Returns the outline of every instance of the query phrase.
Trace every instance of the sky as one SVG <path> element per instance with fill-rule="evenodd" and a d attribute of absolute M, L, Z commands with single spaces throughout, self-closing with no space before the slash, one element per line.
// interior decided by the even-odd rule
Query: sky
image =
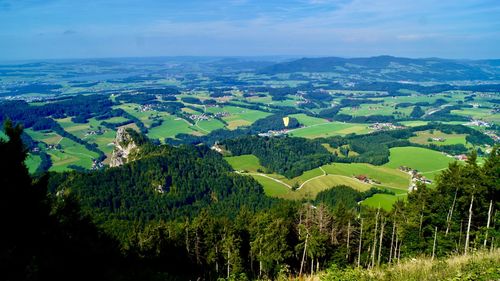
<path fill-rule="evenodd" d="M 500 0 L 291 0 L 184 0 L 180 1 L 166 0 L 0 0 L 0 60 L 11 60 L 63 58 L 133 57 L 152 56 L 271 56 L 275 55 L 363 57 L 381 55 L 390 55 L 406 57 L 435 57 L 469 59 L 500 58 Z"/>

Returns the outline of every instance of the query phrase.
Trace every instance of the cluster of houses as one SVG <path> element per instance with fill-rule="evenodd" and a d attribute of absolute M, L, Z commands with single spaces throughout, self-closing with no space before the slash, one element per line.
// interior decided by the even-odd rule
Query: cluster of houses
<path fill-rule="evenodd" d="M 369 128 L 375 131 L 380 131 L 393 130 L 406 128 L 403 126 L 397 125 L 390 123 L 375 123 L 371 125 L 370 124 Z"/>
<path fill-rule="evenodd" d="M 376 180 L 372 179 L 365 175 L 355 175 L 354 178 L 362 182 L 370 184 L 381 184 L 381 182 Z"/>
<path fill-rule="evenodd" d="M 49 144 L 47 147 L 48 150 L 59 150 L 61 149 L 61 145 L 59 144 Z M 64 152 L 63 150 L 62 152 Z"/>
<path fill-rule="evenodd" d="M 221 146 L 216 142 L 211 148 L 211 150 L 213 150 L 217 152 L 222 154 L 223 152 L 223 150 Z"/>
<path fill-rule="evenodd" d="M 431 184 L 433 182 L 424 176 L 417 170 L 406 166 L 401 166 L 400 165 L 399 170 L 409 174 L 411 177 L 411 183 L 409 187 L 409 192 L 410 192 L 417 189 L 417 183 Z"/>
<path fill-rule="evenodd" d="M 91 170 L 98 170 L 104 168 L 104 163 L 100 161 L 96 160 L 98 159 L 93 159 L 92 161 L 92 165 Z"/>
<path fill-rule="evenodd" d="M 106 131 L 107 130 L 98 129 L 96 130 L 89 130 L 85 133 L 85 137 L 95 135 L 101 135 L 105 133 Z"/>
<path fill-rule="evenodd" d="M 203 113 L 204 114 L 193 114 L 189 116 L 190 119 L 195 121 L 208 120 L 209 120 L 209 116 L 208 115 Z"/>
<path fill-rule="evenodd" d="M 139 109 L 140 113 L 141 112 L 151 111 L 154 110 L 154 105 L 150 104 L 143 104 L 145 105 L 141 105 Z"/>
<path fill-rule="evenodd" d="M 226 117 L 230 116 L 230 113 L 226 112 L 216 112 L 218 113 L 210 114 L 205 114 L 207 113 L 199 114 L 193 114 L 189 116 L 190 119 L 195 121 L 208 120 L 211 118 L 219 118 Z"/>
<path fill-rule="evenodd" d="M 446 139 L 445 138 L 437 137 L 432 137 L 428 139 L 431 141 L 444 142 Z"/>
<path fill-rule="evenodd" d="M 491 125 L 491 124 L 485 121 L 479 120 L 473 120 L 463 125 L 483 127 L 490 127 Z"/>
<path fill-rule="evenodd" d="M 288 130 L 287 129 L 284 129 L 280 130 L 269 130 L 268 132 L 264 133 L 259 133 L 258 136 L 263 137 L 273 137 L 286 135 L 288 132 Z"/>
<path fill-rule="evenodd" d="M 230 113 L 228 112 L 217 112 L 213 114 L 215 118 L 216 117 L 221 118 L 223 117 L 227 117 L 230 116 Z"/>
<path fill-rule="evenodd" d="M 461 155 L 457 155 L 453 156 L 456 160 L 463 161 L 467 161 L 468 158 L 467 155 L 463 154 L 459 154 Z"/>
<path fill-rule="evenodd" d="M 499 136 L 493 131 L 485 131 L 484 133 L 489 136 L 496 142 L 500 142 L 500 136 Z"/>

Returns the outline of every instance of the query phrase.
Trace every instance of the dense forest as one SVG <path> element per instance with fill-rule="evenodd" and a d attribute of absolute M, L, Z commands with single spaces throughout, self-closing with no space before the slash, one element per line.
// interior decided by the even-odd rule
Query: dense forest
<path fill-rule="evenodd" d="M 373 268 L 415 256 L 443 257 L 453 253 L 466 254 L 481 249 L 496 249 L 500 235 L 498 222 L 500 151 L 495 147 L 482 166 L 477 165 L 474 151 L 465 164 L 452 163 L 437 179 L 436 188 L 430 189 L 423 185 L 409 195 L 407 201 L 398 201 L 390 212 L 358 205 L 367 195 L 345 187 L 334 188 L 319 194 L 315 202 L 295 202 L 271 199 L 264 196 L 260 185 L 251 178 L 235 174 L 220 156 L 203 147 L 184 147 L 156 146 L 146 141 L 141 146 L 142 158 L 126 165 L 101 171 L 54 174 L 34 179 L 30 177 L 23 162 L 27 154 L 21 139 L 22 129 L 7 122 L 5 128 L 8 141 L 0 140 L 2 197 L 0 197 L 1 218 L 5 226 L 0 238 L 0 272 L 2 280 L 42 280 L 72 277 L 77 280 L 101 279 L 116 280 L 172 280 L 228 278 L 238 280 L 295 276 L 316 272 L 334 265 L 338 268 Z"/>

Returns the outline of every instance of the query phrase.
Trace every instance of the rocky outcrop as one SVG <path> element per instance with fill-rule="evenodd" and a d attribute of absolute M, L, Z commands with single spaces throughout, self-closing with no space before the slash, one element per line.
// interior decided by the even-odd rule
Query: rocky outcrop
<path fill-rule="evenodd" d="M 115 142 L 114 140 L 115 147 L 112 154 L 110 162 L 110 167 L 117 167 L 129 162 L 132 154 L 136 154 L 138 152 L 139 148 L 134 141 L 132 137 L 127 131 L 127 129 L 119 128 L 117 132 Z"/>

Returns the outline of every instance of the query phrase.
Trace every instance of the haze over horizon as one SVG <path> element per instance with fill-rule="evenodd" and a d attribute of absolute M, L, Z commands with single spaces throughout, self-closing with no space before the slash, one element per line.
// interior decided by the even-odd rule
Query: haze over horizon
<path fill-rule="evenodd" d="M 133 57 L 181 56 L 281 56 L 316 57 L 320 56 L 363 57 L 386 55 L 415 58 L 434 57 L 457 59 L 475 59 L 500 58 L 500 2 L 491 0 L 471 1 L 455 1 L 447 0 L 438 2 L 427 0 L 417 2 L 386 0 L 373 2 L 364 0 L 332 0 L 254 1 L 234 0 L 199 1 L 117 0 L 75 2 L 68 0 L 0 0 L 0 60 Z"/>

